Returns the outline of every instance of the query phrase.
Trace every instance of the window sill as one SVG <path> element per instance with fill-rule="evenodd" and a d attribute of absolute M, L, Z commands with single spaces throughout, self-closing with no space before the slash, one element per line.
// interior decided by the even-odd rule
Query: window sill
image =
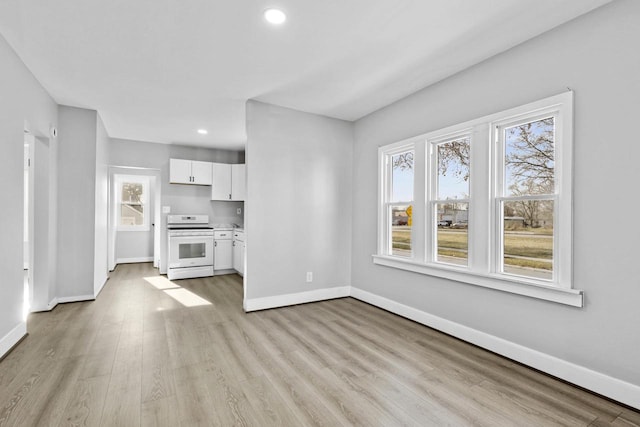
<path fill-rule="evenodd" d="M 374 264 L 390 267 L 474 285 L 516 294 L 577 307 L 583 307 L 584 299 L 584 291 L 573 289 L 568 289 L 542 285 L 535 283 L 530 283 L 525 280 L 515 280 L 495 275 L 485 275 L 463 271 L 454 267 L 439 266 L 427 264 L 385 255 L 372 255 Z"/>

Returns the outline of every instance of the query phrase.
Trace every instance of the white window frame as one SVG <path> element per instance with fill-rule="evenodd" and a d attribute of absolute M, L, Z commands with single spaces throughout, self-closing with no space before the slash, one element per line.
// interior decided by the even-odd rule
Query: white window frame
<path fill-rule="evenodd" d="M 375 264 L 396 268 L 573 306 L 582 307 L 584 302 L 584 292 L 573 287 L 572 262 L 572 194 L 573 92 L 568 92 L 418 136 L 379 148 L 379 178 L 378 253 L 372 256 Z M 502 165 L 499 130 L 518 121 L 527 122 L 538 117 L 548 117 L 552 113 L 555 118 L 555 138 L 554 251 L 554 277 L 552 281 L 501 273 L 502 213 L 499 208 L 502 194 L 499 190 L 503 177 L 496 172 Z M 435 261 L 434 205 L 437 175 L 435 145 L 464 135 L 470 135 L 470 188 L 468 230 L 468 266 L 459 266 Z M 386 160 L 390 154 L 404 151 L 409 147 L 414 148 L 414 193 L 412 235 L 413 256 L 409 258 L 393 256 L 383 247 L 390 235 L 383 229 L 386 219 L 384 209 L 388 200 L 389 182 Z"/>
<path fill-rule="evenodd" d="M 415 210 L 416 186 L 415 164 L 416 160 L 415 144 L 412 142 L 402 142 L 388 146 L 379 150 L 379 179 L 380 200 L 378 213 L 379 221 L 382 225 L 379 227 L 378 240 L 378 253 L 387 256 L 407 260 L 414 260 L 416 254 L 414 240 L 415 242 L 415 231 L 413 225 L 411 228 L 411 255 L 408 257 L 392 255 L 391 212 L 393 206 L 406 204 L 412 206 L 412 210 Z M 391 201 L 392 191 L 392 167 L 391 158 L 395 155 L 403 153 L 409 151 L 414 151 L 414 188 L 413 200 L 401 201 Z"/>
<path fill-rule="evenodd" d="M 466 128 L 459 131 L 434 138 L 427 138 L 427 142 L 428 148 L 426 152 L 427 156 L 426 164 L 429 165 L 429 170 L 426 172 L 428 193 L 427 198 L 427 205 L 428 207 L 426 215 L 427 224 L 426 228 L 427 232 L 425 240 L 427 244 L 426 252 L 428 261 L 444 266 L 467 270 L 471 264 L 472 251 L 468 250 L 467 257 L 467 265 L 465 266 L 442 262 L 437 260 L 437 219 L 435 213 L 435 206 L 440 203 L 453 202 L 452 200 L 440 199 L 438 193 L 439 185 L 438 178 L 439 174 L 438 165 L 438 155 L 437 150 L 439 145 L 459 140 L 467 137 L 471 148 L 472 143 L 472 128 Z M 468 221 L 472 215 L 471 192 L 471 171 L 470 169 L 469 188 L 469 197 L 464 199 L 456 199 L 454 203 L 468 203 Z M 468 249 L 471 245 L 472 234 L 468 232 Z"/>
<path fill-rule="evenodd" d="M 119 231 L 150 231 L 150 214 L 149 210 L 150 204 L 150 186 L 149 177 L 145 176 L 131 175 L 121 175 L 119 174 L 115 176 L 116 198 L 117 209 L 116 210 L 116 229 Z M 122 187 L 124 183 L 139 183 L 143 185 L 144 202 L 142 203 L 143 209 L 143 225 L 125 225 L 121 224 Z"/>

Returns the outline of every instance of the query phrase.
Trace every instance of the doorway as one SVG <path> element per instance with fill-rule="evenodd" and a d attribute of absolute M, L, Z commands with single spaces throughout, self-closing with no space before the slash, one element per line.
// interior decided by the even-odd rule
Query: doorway
<path fill-rule="evenodd" d="M 158 267 L 160 254 L 160 228 L 155 226 L 160 223 L 160 171 L 156 169 L 135 168 L 111 166 L 109 177 L 109 244 L 108 259 L 109 271 L 113 271 L 117 264 L 130 263 L 153 262 L 154 267 Z"/>

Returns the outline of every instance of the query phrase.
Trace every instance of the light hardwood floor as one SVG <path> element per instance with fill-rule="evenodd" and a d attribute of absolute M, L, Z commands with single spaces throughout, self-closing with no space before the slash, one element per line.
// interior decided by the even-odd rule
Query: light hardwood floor
<path fill-rule="evenodd" d="M 441 333 L 350 298 L 245 314 L 242 310 L 242 282 L 237 275 L 169 282 L 147 264 L 119 265 L 96 301 L 60 305 L 51 312 L 30 315 L 28 326 L 29 336 L 0 363 L 0 426 L 206 426 L 210 425 L 291 426 L 397 426 L 469 426 L 639 426 L 640 414 Z"/>

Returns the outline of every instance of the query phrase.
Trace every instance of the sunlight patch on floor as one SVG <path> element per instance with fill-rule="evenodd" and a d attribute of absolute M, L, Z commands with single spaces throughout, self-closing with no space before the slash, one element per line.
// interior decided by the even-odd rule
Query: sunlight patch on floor
<path fill-rule="evenodd" d="M 187 307 L 191 307 L 207 305 L 211 305 L 211 303 L 203 298 L 188 290 L 183 288 L 179 288 L 175 289 L 170 289 L 164 290 L 165 293 Z"/>
<path fill-rule="evenodd" d="M 150 276 L 143 279 L 159 290 L 161 290 L 168 295 L 186 307 L 192 307 L 208 305 L 212 305 L 212 303 L 192 292 L 183 288 L 177 284 L 162 276 Z M 162 307 L 158 307 L 157 311 L 162 311 Z"/>
<path fill-rule="evenodd" d="M 145 277 L 144 280 L 145 280 L 156 288 L 160 290 L 181 288 L 180 286 L 172 282 L 165 277 L 161 276 L 153 276 L 151 277 Z"/>

